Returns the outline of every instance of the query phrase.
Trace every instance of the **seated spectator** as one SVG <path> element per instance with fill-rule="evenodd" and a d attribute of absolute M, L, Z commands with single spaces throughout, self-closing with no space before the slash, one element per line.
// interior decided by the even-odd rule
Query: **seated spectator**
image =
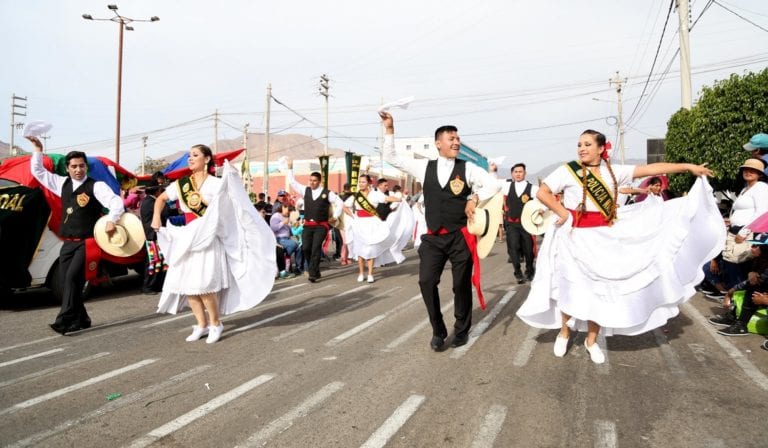
<path fill-rule="evenodd" d="M 302 236 L 304 225 L 304 216 L 300 214 L 299 220 L 293 223 L 291 229 L 292 236 L 296 239 L 298 247 L 302 247 Z M 297 250 L 295 253 L 295 264 L 296 266 L 294 272 L 297 275 L 307 272 L 308 266 L 308 261 L 304 259 L 303 252 L 302 250 Z"/>
<path fill-rule="evenodd" d="M 288 272 L 284 257 L 290 258 L 298 250 L 298 245 L 294 239 L 292 239 L 290 221 L 290 210 L 289 206 L 282 204 L 278 213 L 274 213 L 270 220 L 270 227 L 275 235 L 278 245 L 284 249 L 283 262 L 283 268 L 279 274 L 282 279 L 288 277 Z"/>
<path fill-rule="evenodd" d="M 741 290 L 745 292 L 740 316 L 736 316 L 735 306 L 725 313 L 709 319 L 710 323 L 724 328 L 718 331 L 719 334 L 727 336 L 736 336 L 748 334 L 747 325 L 754 314 L 759 308 L 768 304 L 768 233 L 757 234 L 754 240 L 750 240 L 752 253 L 754 257 L 751 261 L 751 267 L 746 279 L 730 288 L 725 295 L 729 303 L 735 292 Z"/>

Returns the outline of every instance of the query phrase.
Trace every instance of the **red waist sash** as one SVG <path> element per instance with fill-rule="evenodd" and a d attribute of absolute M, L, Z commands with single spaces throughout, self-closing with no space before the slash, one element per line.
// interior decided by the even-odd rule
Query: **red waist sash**
<path fill-rule="evenodd" d="M 356 213 L 358 217 L 375 217 L 375 215 L 364 210 L 360 209 L 361 210 L 357 210 Z"/>
<path fill-rule="evenodd" d="M 610 223 L 601 212 L 597 212 L 587 211 L 579 213 L 578 211 L 568 209 L 573 217 L 573 227 L 586 228 L 595 227 L 610 226 Z"/>

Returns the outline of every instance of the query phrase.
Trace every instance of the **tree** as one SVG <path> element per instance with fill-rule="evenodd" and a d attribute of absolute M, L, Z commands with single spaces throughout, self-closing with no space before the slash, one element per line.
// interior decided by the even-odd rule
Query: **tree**
<path fill-rule="evenodd" d="M 150 157 L 146 157 L 144 163 L 144 170 L 145 174 L 150 175 L 157 171 L 161 171 L 169 165 L 169 163 L 162 159 L 153 159 Z M 141 171 L 141 166 L 139 165 L 135 170 L 137 173 Z"/>
<path fill-rule="evenodd" d="M 705 163 L 714 171 L 715 176 L 711 181 L 714 189 L 720 191 L 738 191 L 741 185 L 741 180 L 738 175 L 738 167 L 751 155 L 741 147 L 754 134 L 768 131 L 768 68 L 756 73 L 749 73 L 742 76 L 733 73 L 728 79 L 718 81 L 711 87 L 704 87 L 698 103 L 690 110 L 681 109 L 672 116 L 668 122 L 665 144 L 665 160 L 670 162 Z M 670 188 L 678 192 L 687 191 L 695 180 L 690 174 L 671 175 Z"/>

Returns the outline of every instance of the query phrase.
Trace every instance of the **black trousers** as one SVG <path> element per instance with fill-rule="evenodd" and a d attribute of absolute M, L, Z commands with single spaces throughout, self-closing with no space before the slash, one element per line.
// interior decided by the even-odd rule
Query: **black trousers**
<path fill-rule="evenodd" d="M 455 319 L 454 332 L 457 336 L 462 337 L 468 334 L 471 325 L 472 313 L 472 290 L 471 279 L 473 264 L 471 254 L 461 231 L 457 231 L 444 235 L 423 235 L 421 244 L 418 250 L 420 259 L 419 272 L 419 284 L 422 296 L 427 309 L 434 336 L 447 338 L 447 331 L 440 308 L 440 302 L 438 287 L 446 262 L 450 259 L 453 282 L 454 304 L 454 315 Z"/>
<path fill-rule="evenodd" d="M 328 232 L 327 228 L 323 226 L 305 226 L 302 233 L 302 251 L 306 260 L 308 260 L 308 276 L 315 279 L 320 277 L 320 271 L 319 267 L 322 255 L 322 246 Z"/>
<path fill-rule="evenodd" d="M 521 254 L 525 260 L 526 268 L 526 274 L 531 274 L 534 268 L 533 261 L 533 240 L 531 235 L 524 229 L 520 223 L 506 222 L 506 234 L 508 255 L 512 262 L 515 272 L 521 272 Z"/>
<path fill-rule="evenodd" d="M 767 285 L 763 284 L 759 285 L 752 285 L 748 283 L 745 288 L 744 299 L 742 303 L 741 313 L 737 320 L 741 321 L 746 326 L 749 322 L 751 318 L 760 307 L 756 304 L 754 302 L 752 298 L 755 291 L 765 291 Z M 733 309 L 735 313 L 735 307 Z"/>
<path fill-rule="evenodd" d="M 58 286 L 62 292 L 62 300 L 61 309 L 55 320 L 57 325 L 67 328 L 74 327 L 89 326 L 91 322 L 83 303 L 82 293 L 85 283 L 85 241 L 65 241 L 61 248 L 58 267 L 60 284 Z"/>
<path fill-rule="evenodd" d="M 147 256 L 144 262 L 143 281 L 142 292 L 161 292 L 162 290 L 166 274 L 166 272 L 162 270 L 158 271 L 154 271 L 153 275 L 149 275 L 147 268 L 149 260 Z"/>

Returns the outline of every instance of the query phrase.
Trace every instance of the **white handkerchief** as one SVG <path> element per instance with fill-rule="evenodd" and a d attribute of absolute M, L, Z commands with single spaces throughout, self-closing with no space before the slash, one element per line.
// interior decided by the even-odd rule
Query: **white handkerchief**
<path fill-rule="evenodd" d="M 39 137 L 49 132 L 52 128 L 52 124 L 44 121 L 31 121 L 24 127 L 23 132 L 23 137 Z"/>
<path fill-rule="evenodd" d="M 407 109 L 411 102 L 413 102 L 415 98 L 413 95 L 408 97 L 402 98 L 385 104 L 381 106 L 378 110 L 378 112 L 382 112 L 387 111 L 392 108 L 396 108 Z"/>
<path fill-rule="evenodd" d="M 498 157 L 488 158 L 488 160 L 490 163 L 494 163 L 498 166 L 502 164 L 503 164 L 504 160 L 505 162 L 506 156 L 500 156 Z"/>
<path fill-rule="evenodd" d="M 287 160 L 287 156 L 281 156 L 278 160 L 278 167 L 279 171 L 284 172 L 288 170 Z"/>

